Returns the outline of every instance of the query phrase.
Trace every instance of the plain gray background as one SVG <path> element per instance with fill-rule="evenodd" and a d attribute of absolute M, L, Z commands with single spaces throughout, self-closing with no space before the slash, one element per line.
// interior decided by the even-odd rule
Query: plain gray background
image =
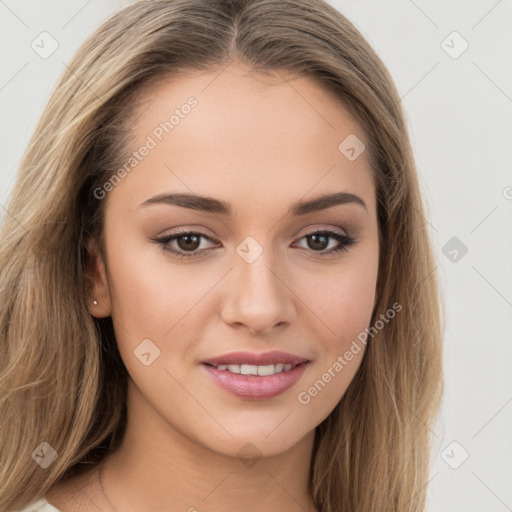
<path fill-rule="evenodd" d="M 406 112 L 428 212 L 428 222 L 437 253 L 437 267 L 446 299 L 445 363 L 446 389 L 439 422 L 433 430 L 434 448 L 429 493 L 429 509 L 433 512 L 500 512 L 512 509 L 512 375 L 512 58 L 512 1 L 422 1 L 416 0 L 366 1 L 329 1 L 357 26 L 386 64 L 397 85 Z M 108 15 L 128 2 L 117 0 L 58 0 L 0 0 L 0 39 L 1 43 L 0 90 L 0 214 L 7 215 L 6 206 L 18 163 L 50 93 L 78 46 Z M 58 48 L 48 58 L 42 58 L 30 46 L 45 30 L 58 42 Z"/>

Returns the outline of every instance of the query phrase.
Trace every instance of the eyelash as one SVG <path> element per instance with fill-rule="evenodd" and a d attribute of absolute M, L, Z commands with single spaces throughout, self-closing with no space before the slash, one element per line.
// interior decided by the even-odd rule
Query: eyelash
<path fill-rule="evenodd" d="M 169 247 L 169 243 L 179 238 L 189 235 L 194 235 L 205 239 L 211 242 L 216 242 L 212 238 L 200 232 L 188 231 L 184 229 L 167 236 L 161 237 L 157 237 L 150 239 L 155 243 L 161 246 L 164 251 L 180 259 L 190 259 L 201 256 L 209 250 L 205 249 L 190 253 L 177 251 Z M 356 242 L 354 237 L 335 231 L 323 229 L 317 229 L 302 236 L 299 240 L 314 235 L 326 235 L 330 238 L 336 239 L 341 245 L 337 248 L 331 249 L 325 252 L 319 251 L 311 251 L 323 255 L 330 255 L 348 251 L 349 247 L 353 246 Z"/>

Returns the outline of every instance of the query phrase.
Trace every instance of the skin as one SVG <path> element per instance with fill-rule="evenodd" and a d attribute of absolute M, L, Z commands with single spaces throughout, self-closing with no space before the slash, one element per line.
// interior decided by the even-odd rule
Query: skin
<path fill-rule="evenodd" d="M 307 487 L 315 427 L 325 419 L 342 397 L 360 365 L 364 348 L 306 405 L 298 402 L 298 394 L 306 390 L 343 355 L 357 336 L 369 325 L 375 301 L 379 254 L 375 188 L 365 153 L 351 162 L 337 148 L 350 133 L 365 141 L 367 136 L 345 107 L 314 81 L 284 73 L 262 75 L 234 62 L 221 73 L 194 71 L 165 82 L 148 96 L 132 129 L 132 150 L 139 148 L 156 127 L 193 95 L 199 103 L 106 197 L 105 226 L 107 261 L 103 261 L 93 242 L 89 246 L 96 259 L 91 274 L 94 283 L 90 311 L 96 317 L 112 315 L 121 356 L 129 372 L 127 433 L 119 450 L 105 460 L 103 486 L 110 503 L 119 511 L 210 511 L 315 510 L 308 502 Z M 278 350 L 307 357 L 311 362 L 297 384 L 275 398 L 253 401 L 233 396 L 214 384 L 200 365 L 201 360 L 238 350 L 257 352 Z M 91 509 L 91 502 L 105 510 L 112 510 L 98 486 L 97 474 L 92 472 L 71 482 L 83 492 L 71 491 L 71 485 L 56 487 L 47 496 L 50 502 L 64 511 Z M 234 210 L 232 218 L 164 204 L 139 207 L 148 197 L 171 192 L 192 193 L 227 201 Z M 215 241 L 200 238 L 205 255 L 182 261 L 166 252 L 150 238 L 170 234 L 180 227 L 204 233 Z M 354 193 L 364 200 L 366 208 L 350 202 L 296 218 L 286 213 L 293 202 L 339 191 Z M 354 246 L 328 257 L 324 253 L 340 244 L 331 236 L 320 250 L 306 235 L 317 228 L 346 232 L 357 240 Z M 142 340 L 150 338 L 161 354 L 147 367 L 133 353 Z M 263 253 L 249 264 L 235 250 L 247 236 L 255 238 Z M 256 448 L 256 463 L 249 468 L 236 454 L 249 442 Z M 173 249 L 186 253 L 187 243 L 169 242 Z"/>

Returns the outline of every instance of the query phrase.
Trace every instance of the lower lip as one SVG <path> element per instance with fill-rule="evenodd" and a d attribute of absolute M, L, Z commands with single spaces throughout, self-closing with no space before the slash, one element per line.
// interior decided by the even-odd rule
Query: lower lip
<path fill-rule="evenodd" d="M 277 396 L 289 389 L 300 379 L 307 366 L 307 362 L 301 364 L 290 370 L 267 376 L 263 376 L 245 375 L 233 373 L 226 370 L 218 370 L 216 367 L 204 364 L 202 366 L 215 383 L 225 390 L 236 396 L 250 400 L 260 400 L 269 399 Z"/>

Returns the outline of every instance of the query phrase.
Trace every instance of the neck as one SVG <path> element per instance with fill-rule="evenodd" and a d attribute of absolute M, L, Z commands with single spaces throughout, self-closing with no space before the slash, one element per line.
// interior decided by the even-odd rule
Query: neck
<path fill-rule="evenodd" d="M 139 391 L 131 384 L 129 394 L 129 415 L 127 427 L 122 443 L 118 450 L 106 459 L 102 471 L 102 484 L 107 499 L 116 511 L 136 512 L 141 510 L 184 511 L 221 510 L 225 512 L 238 512 L 242 507 L 245 512 L 265 510 L 315 511 L 308 497 L 308 478 L 315 432 L 310 432 L 295 445 L 284 453 L 267 457 L 246 458 L 243 454 L 251 454 L 251 445 L 247 445 L 238 457 L 229 456 L 211 450 L 197 443 L 166 423 L 146 402 L 138 400 Z"/>

